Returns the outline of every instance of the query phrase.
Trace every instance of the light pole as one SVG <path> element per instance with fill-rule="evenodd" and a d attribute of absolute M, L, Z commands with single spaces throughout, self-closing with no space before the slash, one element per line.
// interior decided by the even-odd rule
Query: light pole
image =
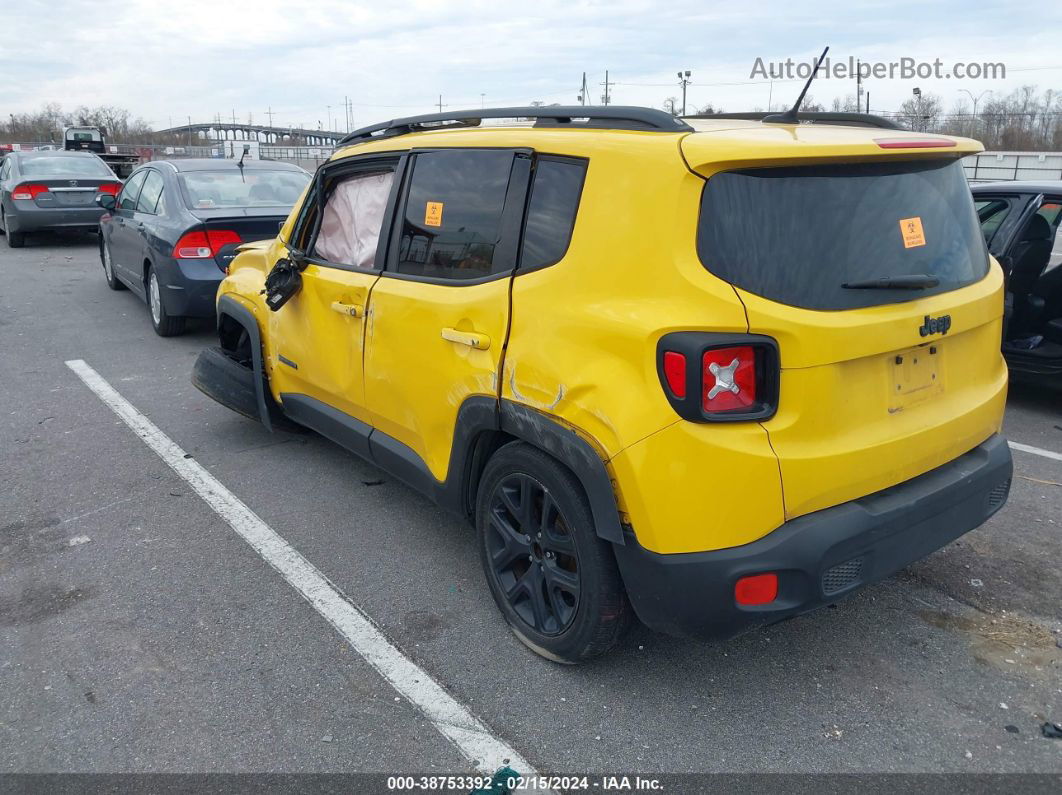
<path fill-rule="evenodd" d="M 973 107 L 972 116 L 971 132 L 975 134 L 978 122 L 977 111 L 977 106 L 979 102 L 985 95 L 993 93 L 992 90 L 986 90 L 977 96 L 975 97 L 969 90 L 963 89 L 959 89 L 960 92 L 965 93 L 971 98 Z"/>
<path fill-rule="evenodd" d="M 921 120 L 922 116 L 922 93 L 919 87 L 914 87 L 912 92 L 917 101 L 916 112 L 918 119 Z M 919 120 L 916 124 L 921 122 Z"/>
<path fill-rule="evenodd" d="M 690 82 L 691 72 L 690 70 L 676 72 L 682 88 L 682 116 L 686 116 L 686 94 L 687 86 Z"/>

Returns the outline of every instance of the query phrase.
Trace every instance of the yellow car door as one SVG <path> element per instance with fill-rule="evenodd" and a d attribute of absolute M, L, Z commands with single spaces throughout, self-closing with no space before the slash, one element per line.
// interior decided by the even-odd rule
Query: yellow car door
<path fill-rule="evenodd" d="M 366 315 L 371 290 L 378 279 L 387 241 L 380 241 L 384 219 L 391 210 L 397 188 L 396 172 L 400 158 L 372 156 L 343 160 L 322 170 L 308 194 L 292 234 L 292 247 L 306 258 L 300 290 L 276 312 L 270 312 L 267 342 L 273 390 L 291 418 L 324 432 L 323 422 L 365 429 L 353 446 L 366 450 L 368 432 L 363 373 L 363 355 Z M 336 409 L 347 417 L 334 415 Z"/>
<path fill-rule="evenodd" d="M 515 263 L 531 165 L 530 153 L 508 149 L 454 149 L 411 152 L 395 219 L 387 265 L 371 294 L 366 335 L 365 378 L 366 400 L 373 427 L 372 455 L 407 475 L 416 486 L 446 481 L 458 412 L 467 399 L 477 395 L 497 399 L 499 375 L 508 327 L 510 282 Z"/>

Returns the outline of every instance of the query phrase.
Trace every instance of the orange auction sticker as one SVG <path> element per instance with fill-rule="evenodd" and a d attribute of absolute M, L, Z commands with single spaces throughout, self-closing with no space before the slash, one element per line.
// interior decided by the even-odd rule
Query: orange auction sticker
<path fill-rule="evenodd" d="M 909 248 L 923 246 L 926 244 L 921 218 L 919 217 L 911 217 L 913 218 L 902 219 L 899 221 L 904 247 Z"/>
<path fill-rule="evenodd" d="M 444 202 L 434 202 L 430 201 L 426 203 L 424 224 L 427 226 L 438 227 L 442 226 L 442 221 Z"/>

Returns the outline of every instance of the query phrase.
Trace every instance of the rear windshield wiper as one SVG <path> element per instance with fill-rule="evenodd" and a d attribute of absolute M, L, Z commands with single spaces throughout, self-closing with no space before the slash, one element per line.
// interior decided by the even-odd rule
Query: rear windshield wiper
<path fill-rule="evenodd" d="M 842 284 L 843 289 L 924 289 L 938 286 L 940 282 L 939 278 L 924 274 L 905 274 L 850 282 Z"/>

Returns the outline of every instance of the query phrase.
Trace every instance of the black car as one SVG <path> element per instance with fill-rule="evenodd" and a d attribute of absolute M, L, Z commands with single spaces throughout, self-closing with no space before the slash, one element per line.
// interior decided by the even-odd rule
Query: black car
<path fill-rule="evenodd" d="M 62 229 L 80 231 L 96 231 L 103 211 L 94 201 L 97 196 L 108 195 L 113 199 L 122 186 L 122 182 L 97 155 L 85 152 L 43 151 L 9 152 L 0 163 L 0 228 L 5 232 L 8 245 L 14 248 L 23 247 L 28 232 Z"/>
<path fill-rule="evenodd" d="M 273 238 L 311 177 L 300 167 L 280 162 L 252 160 L 188 159 L 152 162 L 133 171 L 118 197 L 100 196 L 98 203 L 109 212 L 100 221 L 100 254 L 108 284 L 114 291 L 128 287 L 148 303 L 153 327 L 161 337 L 182 333 L 187 317 L 214 317 L 216 290 L 239 243 Z"/>
<path fill-rule="evenodd" d="M 972 190 L 983 234 L 991 252 L 1000 262 L 1006 277 L 1006 303 L 1002 348 L 1013 380 L 1039 382 L 1062 388 L 1062 242 L 1057 235 L 1062 215 L 1062 181 L 1048 182 L 1017 181 L 974 185 Z"/>

